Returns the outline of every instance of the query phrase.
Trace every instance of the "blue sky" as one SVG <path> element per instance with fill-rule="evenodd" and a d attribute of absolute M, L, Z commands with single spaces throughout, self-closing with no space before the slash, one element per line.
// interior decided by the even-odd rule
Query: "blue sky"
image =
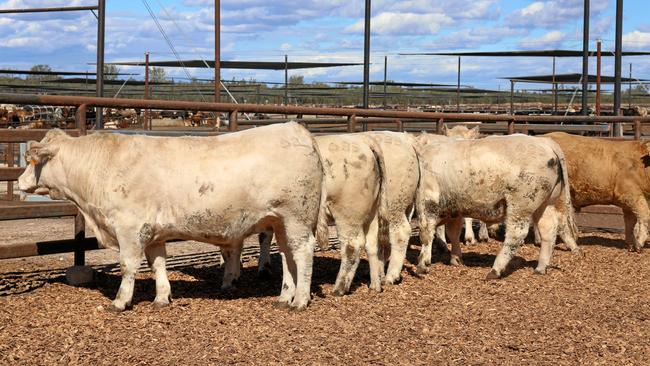
<path fill-rule="evenodd" d="M 374 0 L 372 13 L 371 80 L 383 79 L 383 57 L 389 56 L 389 79 L 401 81 L 454 83 L 456 79 L 456 59 L 452 57 L 401 56 L 397 53 L 475 50 L 514 50 L 558 48 L 581 49 L 583 0 L 408 0 L 398 1 Z M 286 53 L 293 61 L 363 62 L 363 22 L 364 0 L 222 0 L 222 60 L 258 60 L 281 61 Z M 37 63 L 45 63 L 58 70 L 93 70 L 97 22 L 92 14 L 86 12 L 13 15 L 0 15 L 0 67 L 28 68 Z M 152 60 L 170 60 L 174 57 L 141 0 L 107 0 L 106 61 L 142 60 L 146 51 L 150 51 Z M 182 57 L 188 59 L 213 58 L 213 0 L 147 0 Z M 531 58 L 464 58 L 462 84 L 491 88 L 508 87 L 499 77 L 551 72 L 551 60 Z M 647 16 L 649 8 L 647 0 L 625 0 L 624 50 L 650 50 L 650 21 Z M 614 0 L 591 0 L 591 46 L 595 49 L 595 41 L 602 38 L 605 51 L 614 48 Z M 362 80 L 361 66 L 344 68 L 304 70 L 291 72 L 304 75 L 308 81 Z M 42 7 L 72 5 L 92 5 L 92 0 L 0 0 L 0 8 Z M 223 79 L 253 78 L 264 81 L 281 81 L 283 72 L 223 70 Z M 624 64 L 633 63 L 636 78 L 650 78 L 650 57 L 624 58 Z M 579 58 L 558 59 L 558 73 L 581 71 L 581 62 Z M 606 58 L 603 65 L 604 74 L 613 74 L 613 58 Z M 210 71 L 189 70 L 193 77 L 210 77 Z M 168 69 L 168 74 L 179 78 L 185 76 L 181 70 Z M 595 71 L 595 58 L 589 68 Z"/>

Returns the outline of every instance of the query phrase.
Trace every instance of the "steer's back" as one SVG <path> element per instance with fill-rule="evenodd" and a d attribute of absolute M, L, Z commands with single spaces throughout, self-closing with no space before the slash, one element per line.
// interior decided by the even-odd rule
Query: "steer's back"
<path fill-rule="evenodd" d="M 566 157 L 573 205 L 577 207 L 582 207 L 594 204 L 616 204 L 631 187 L 623 188 L 621 184 L 635 187 L 647 196 L 650 192 L 648 178 L 645 172 L 645 167 L 648 150 L 643 143 L 636 141 L 610 141 L 598 138 L 578 136 L 560 132 L 555 132 L 544 135 L 554 141 L 560 146 Z"/>

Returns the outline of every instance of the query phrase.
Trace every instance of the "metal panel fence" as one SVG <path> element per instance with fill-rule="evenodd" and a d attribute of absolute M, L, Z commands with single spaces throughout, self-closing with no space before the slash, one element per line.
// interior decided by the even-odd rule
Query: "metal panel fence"
<path fill-rule="evenodd" d="M 650 122 L 650 117 L 578 116 L 538 116 L 401 111 L 347 108 L 321 108 L 311 107 L 197 102 L 62 96 L 8 94 L 0 93 L 0 103 L 41 105 L 76 106 L 76 128 L 65 130 L 70 136 L 81 136 L 93 131 L 86 131 L 86 111 L 91 107 L 129 108 L 223 112 L 228 113 L 228 132 L 286 121 L 282 119 L 253 120 L 239 121 L 239 113 L 261 113 L 295 115 L 295 119 L 314 132 L 328 133 L 365 131 L 375 129 L 391 129 L 399 131 L 418 131 L 425 130 L 441 133 L 444 122 L 472 122 L 481 123 L 481 131 L 511 134 L 517 132 L 547 132 L 561 130 L 572 132 L 587 132 L 608 133 L 613 124 L 628 123 L 633 125 L 635 139 L 640 139 L 642 125 Z M 95 238 L 86 238 L 84 218 L 71 202 L 31 202 L 5 201 L 0 206 L 0 220 L 7 220 L 75 216 L 74 239 L 43 242 L 31 242 L 0 246 L 0 259 L 47 254 L 75 252 L 75 265 L 84 265 L 85 251 L 100 248 Z M 28 130 L 4 129 L 0 132 L 0 143 L 15 144 L 43 138 L 48 130 Z M 216 135 L 223 132 L 217 130 L 207 131 L 188 130 L 166 131 L 116 130 L 121 133 L 136 133 L 154 135 Z M 14 182 L 25 169 L 13 166 L 14 156 L 7 156 L 8 166 L 0 168 L 0 181 Z M 304 115 L 336 117 L 304 119 Z M 13 198 L 13 187 L 8 187 L 8 197 Z"/>

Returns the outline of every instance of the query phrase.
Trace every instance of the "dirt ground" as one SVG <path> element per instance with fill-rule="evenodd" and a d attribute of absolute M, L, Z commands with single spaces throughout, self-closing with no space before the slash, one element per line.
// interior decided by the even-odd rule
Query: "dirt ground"
<path fill-rule="evenodd" d="M 550 272 L 545 277 L 532 274 L 539 249 L 529 244 L 523 247 L 513 261 L 506 279 L 488 282 L 484 280 L 500 244 L 496 241 L 464 248 L 465 267 L 453 267 L 443 263 L 445 258 L 436 257 L 429 273 L 419 278 L 414 274 L 417 246 L 410 249 L 401 284 L 387 287 L 382 294 L 368 291 L 368 262 L 362 261 L 350 295 L 336 298 L 331 292 L 339 264 L 337 252 L 316 253 L 311 305 L 304 313 L 275 309 L 272 305 L 281 288 L 279 256 L 273 258 L 275 274 L 271 280 L 257 279 L 255 260 L 246 263 L 236 290 L 220 291 L 222 273 L 213 250 L 193 243 L 169 245 L 170 250 L 193 249 L 192 254 L 178 254 L 188 266 L 171 266 L 170 275 L 174 300 L 171 306 L 157 311 L 150 306 L 156 288 L 149 272 L 138 274 L 133 310 L 118 315 L 104 311 L 119 288 L 119 273 L 101 266 L 111 262 L 109 251 L 89 252 L 88 262 L 102 269 L 94 286 L 77 288 L 64 284 L 63 270 L 72 262 L 70 254 L 0 261 L 0 278 L 14 294 L 0 297 L 0 364 L 163 364 L 388 364 L 645 364 L 650 354 L 649 253 L 627 253 L 621 234 L 593 233 L 583 235 L 580 241 L 586 254 L 585 258 L 557 249 Z"/>

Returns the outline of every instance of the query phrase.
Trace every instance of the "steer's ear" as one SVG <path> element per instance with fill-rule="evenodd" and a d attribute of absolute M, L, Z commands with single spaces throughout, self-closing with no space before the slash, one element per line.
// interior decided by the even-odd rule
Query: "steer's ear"
<path fill-rule="evenodd" d="M 48 146 L 39 142 L 31 141 L 28 145 L 26 156 L 27 163 L 34 165 L 43 163 L 54 156 L 57 150 L 51 148 Z"/>

